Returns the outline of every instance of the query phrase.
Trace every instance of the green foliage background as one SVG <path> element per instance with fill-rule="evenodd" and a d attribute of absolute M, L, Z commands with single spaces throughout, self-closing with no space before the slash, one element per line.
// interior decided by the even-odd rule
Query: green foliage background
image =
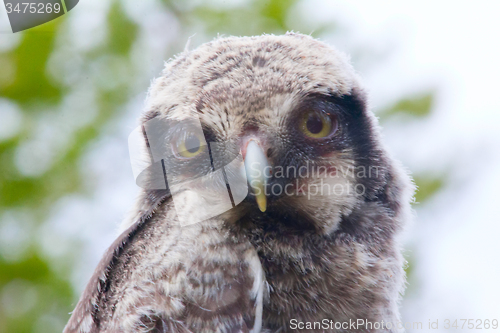
<path fill-rule="evenodd" d="M 105 42 L 83 52 L 72 48 L 62 52 L 59 40 L 68 30 L 68 22 L 81 5 L 77 6 L 72 12 L 44 25 L 19 33 L 20 40 L 15 47 L 0 53 L 0 99 L 15 103 L 22 112 L 22 127 L 15 135 L 0 142 L 0 234 L 6 227 L 6 216 L 12 216 L 21 229 L 11 237 L 28 237 L 28 246 L 13 258 L 0 249 L 0 333 L 35 332 L 54 332 L 61 331 L 80 294 L 70 282 L 70 277 L 76 266 L 81 245 L 76 239 L 70 253 L 55 257 L 43 252 L 37 239 L 39 230 L 47 221 L 51 208 L 59 199 L 76 192 L 90 196 L 94 195 L 79 167 L 83 156 L 93 142 L 109 131 L 109 123 L 123 116 L 122 109 L 131 97 L 146 91 L 150 81 L 162 68 L 161 60 L 151 66 L 159 71 L 153 74 L 133 63 L 132 46 L 142 38 L 139 26 L 126 12 L 121 2 L 110 0 L 111 4 L 106 16 L 107 33 Z M 190 1 L 161 1 L 161 9 L 177 18 L 180 28 L 160 58 L 166 60 L 182 49 L 189 36 L 196 33 L 194 46 L 218 35 L 255 35 L 265 33 L 280 34 L 290 30 L 312 33 L 315 38 L 338 33 L 335 23 L 319 26 L 311 26 L 293 11 L 298 1 L 274 0 L 254 0 L 227 7 Z M 31 139 L 39 121 L 47 117 L 63 117 L 64 100 L 80 83 L 102 80 L 113 84 L 96 86 L 95 116 L 88 122 L 70 129 L 68 144 L 58 153 L 50 167 L 39 174 L 27 175 L 19 170 L 15 162 L 17 151 L 25 141 Z M 433 109 L 434 91 L 424 91 L 412 96 L 394 96 L 396 102 L 378 113 L 383 124 L 393 118 L 403 116 L 406 122 L 429 116 Z M 69 57 L 76 52 L 80 58 L 80 75 L 71 81 L 56 80 L 48 69 L 51 55 L 58 50 Z M 444 185 L 443 177 L 434 177 L 418 173 L 415 177 L 419 190 L 416 201 L 422 204 Z M 111 65 L 99 78 L 91 68 L 104 57 L 111 60 L 109 64 L 120 64 L 115 68 Z M 20 216 L 28 216 L 27 223 L 15 220 Z M 56 123 L 52 131 L 61 130 Z M 3 33 L 0 38 L 12 38 Z M 38 163 L 35 157 L 31 163 Z"/>

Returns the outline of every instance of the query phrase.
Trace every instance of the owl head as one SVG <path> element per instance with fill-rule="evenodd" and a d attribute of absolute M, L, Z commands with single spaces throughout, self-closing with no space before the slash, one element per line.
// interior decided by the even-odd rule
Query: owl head
<path fill-rule="evenodd" d="M 368 109 L 365 94 L 357 76 L 346 56 L 324 43 L 305 35 L 290 33 L 282 36 L 235 37 L 219 38 L 192 51 L 187 50 L 167 63 L 162 75 L 155 80 L 150 89 L 137 137 L 143 139 L 146 147 L 142 154 L 151 166 L 137 176 L 138 183 L 149 191 L 160 190 L 169 192 L 181 222 L 189 224 L 220 215 L 229 223 L 237 223 L 245 216 L 253 216 L 256 220 L 269 221 L 268 217 L 280 216 L 280 223 L 296 223 L 321 233 L 329 233 L 337 229 L 340 221 L 363 202 L 380 200 L 390 208 L 392 194 L 384 189 L 396 175 L 380 142 L 376 119 Z"/>

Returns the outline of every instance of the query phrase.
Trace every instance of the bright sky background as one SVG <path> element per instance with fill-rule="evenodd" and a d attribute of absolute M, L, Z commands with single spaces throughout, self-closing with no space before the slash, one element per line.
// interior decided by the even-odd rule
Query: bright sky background
<path fill-rule="evenodd" d="M 360 70 L 371 93 L 374 109 L 382 107 L 398 96 L 393 92 L 410 93 L 427 87 L 436 88 L 438 92 L 434 113 L 428 120 L 388 127 L 385 131 L 386 141 L 396 156 L 414 171 L 441 171 L 449 180 L 449 187 L 424 206 L 418 207 L 418 216 L 406 235 L 407 243 L 415 259 L 416 290 L 410 289 L 403 305 L 403 321 L 422 321 L 425 329 L 429 319 L 439 319 L 441 331 L 445 319 L 498 319 L 500 312 L 500 241 L 500 207 L 497 193 L 500 186 L 500 104 L 498 79 L 500 75 L 500 1 L 467 2 L 463 1 L 317 1 L 317 6 L 307 3 L 310 11 L 325 21 L 333 18 L 349 31 L 341 40 L 332 40 L 340 49 L 358 47 L 377 50 L 388 48 L 390 55 L 382 66 L 377 65 L 366 71 Z"/>

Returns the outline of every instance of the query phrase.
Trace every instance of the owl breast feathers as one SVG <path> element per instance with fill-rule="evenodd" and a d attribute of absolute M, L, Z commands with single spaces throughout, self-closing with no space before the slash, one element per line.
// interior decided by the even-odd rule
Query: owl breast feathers
<path fill-rule="evenodd" d="M 398 243 L 398 236 L 409 217 L 413 187 L 409 177 L 388 154 L 381 143 L 377 121 L 367 106 L 365 94 L 354 71 L 344 55 L 325 44 L 308 36 L 290 33 L 282 36 L 234 37 L 220 38 L 191 51 L 187 50 L 169 62 L 150 88 L 139 132 L 151 165 L 136 179 L 143 188 L 123 232 L 104 255 L 67 324 L 64 332 L 281 332 L 396 332 L 399 320 L 398 303 L 404 284 L 403 260 Z M 345 326 L 354 320 L 358 325 Z"/>

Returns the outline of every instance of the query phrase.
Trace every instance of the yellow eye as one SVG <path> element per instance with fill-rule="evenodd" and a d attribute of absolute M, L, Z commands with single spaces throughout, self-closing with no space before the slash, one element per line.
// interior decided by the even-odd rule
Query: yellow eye
<path fill-rule="evenodd" d="M 323 138 L 329 136 L 332 132 L 336 130 L 337 124 L 332 122 L 332 118 L 325 114 L 327 113 L 314 111 L 310 111 L 305 113 L 301 120 L 299 127 L 302 133 L 309 137 L 314 138 Z"/>
<path fill-rule="evenodd" d="M 189 159 L 194 157 L 198 155 L 205 150 L 204 138 L 200 134 L 194 133 L 185 133 L 176 141 L 175 146 L 175 150 L 176 156 L 182 159 Z"/>

